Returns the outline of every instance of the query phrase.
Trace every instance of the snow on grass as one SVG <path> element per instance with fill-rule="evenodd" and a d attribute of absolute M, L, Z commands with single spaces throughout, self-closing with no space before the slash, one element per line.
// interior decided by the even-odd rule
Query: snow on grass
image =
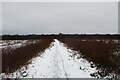
<path fill-rule="evenodd" d="M 27 43 L 27 40 L 3 40 L 2 42 L 1 40 L 0 46 L 1 44 L 0 48 L 5 48 L 10 47 L 15 48 L 19 47 L 26 44 L 24 43 Z"/>
<path fill-rule="evenodd" d="M 2 77 L 17 78 L 92 78 L 90 74 L 96 72 L 96 67 L 92 68 L 91 69 L 90 63 L 86 60 L 82 58 L 79 57 L 82 55 L 75 55 L 77 52 L 74 51 L 66 48 L 64 45 L 65 44 L 60 43 L 56 38 L 52 44 L 51 42 L 51 46 L 47 49 L 46 49 L 44 53 L 41 54 L 43 55 L 39 55 L 31 60 L 31 64 L 27 64 L 29 65 L 23 67 L 20 69 L 19 69 L 15 72 L 8 75 L 2 74 Z"/>
<path fill-rule="evenodd" d="M 1 40 L 0 43 L 0 48 L 8 48 L 6 47 L 14 48 L 18 48 L 22 46 L 25 46 L 27 44 L 32 44 L 38 42 L 40 40 Z"/>
<path fill-rule="evenodd" d="M 60 41 L 55 40 L 55 41 L 57 44 L 57 49 L 59 53 L 59 54 L 63 60 L 63 64 L 65 65 L 65 68 L 67 75 L 68 78 L 91 78 L 90 74 L 95 72 L 96 70 L 96 68 L 92 68 L 89 66 L 91 66 L 89 62 L 86 60 L 82 58 L 78 59 L 76 58 L 81 55 L 77 55 L 76 57 L 74 54 L 74 51 L 71 51 L 71 54 L 66 47 L 63 47 L 65 46 L 61 43 L 58 42 Z M 73 57 L 69 57 L 71 56 L 72 56 Z M 73 56 L 72 55 L 73 55 L 75 56 Z"/>

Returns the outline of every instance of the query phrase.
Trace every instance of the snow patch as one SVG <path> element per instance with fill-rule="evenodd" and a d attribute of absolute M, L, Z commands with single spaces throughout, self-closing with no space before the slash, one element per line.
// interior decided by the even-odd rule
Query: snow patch
<path fill-rule="evenodd" d="M 63 43 L 61 43 L 56 39 L 55 38 L 53 44 L 52 42 L 50 48 L 46 49 L 44 53 L 41 54 L 43 55 L 40 55 L 32 59 L 31 64 L 27 64 L 29 65 L 23 67 L 20 69 L 19 69 L 15 72 L 8 75 L 2 75 L 2 77 L 17 78 L 91 78 L 93 77 L 89 74 L 96 72 L 97 71 L 96 67 L 92 68 L 91 67 L 90 63 L 87 60 L 80 57 L 82 55 L 76 54 L 78 55 L 74 55 L 76 52 L 72 50 L 66 48 Z"/>

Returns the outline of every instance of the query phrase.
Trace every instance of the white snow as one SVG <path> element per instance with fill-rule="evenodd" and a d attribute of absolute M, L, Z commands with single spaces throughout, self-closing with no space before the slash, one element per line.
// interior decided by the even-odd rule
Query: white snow
<path fill-rule="evenodd" d="M 90 67 L 90 63 L 86 60 L 82 58 L 79 57 L 82 55 L 76 54 L 77 52 L 66 48 L 63 43 L 60 43 L 56 38 L 52 44 L 51 42 L 51 46 L 42 53 L 42 55 L 39 55 L 31 60 L 31 64 L 27 64 L 29 65 L 23 67 L 20 69 L 19 69 L 13 73 L 12 73 L 8 75 L 2 75 L 2 77 L 16 78 L 20 77 L 18 78 L 93 78 L 89 75 L 97 71 L 96 67 L 92 68 Z M 77 59 L 78 58 L 80 59 Z"/>
<path fill-rule="evenodd" d="M 30 44 L 36 43 L 37 42 L 41 40 L 0 40 L 0 48 L 8 48 L 6 47 L 15 48 L 13 49 L 17 48 Z"/>
<path fill-rule="evenodd" d="M 5 41 L 0 41 L 0 48 L 5 48 L 9 47 L 13 48 L 17 48 L 23 45 L 24 45 L 25 42 L 27 42 L 27 40 L 3 40 Z"/>

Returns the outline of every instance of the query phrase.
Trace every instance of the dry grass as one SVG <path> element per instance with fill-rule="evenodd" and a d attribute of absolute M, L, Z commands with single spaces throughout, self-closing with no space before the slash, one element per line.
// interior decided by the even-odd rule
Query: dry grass
<path fill-rule="evenodd" d="M 98 69 L 100 67 L 101 67 L 105 69 L 110 72 L 114 71 L 118 73 L 120 73 L 120 58 L 119 60 L 120 54 L 118 53 L 118 49 L 120 50 L 118 46 L 118 42 L 116 42 L 111 39 L 107 40 L 103 39 L 101 39 L 98 41 L 95 39 L 85 39 L 83 40 L 79 38 L 63 38 L 59 40 L 61 41 L 66 44 L 67 44 L 67 46 L 73 49 L 81 52 L 83 56 L 89 60 L 89 61 L 93 61 L 96 65 L 97 64 Z"/>
<path fill-rule="evenodd" d="M 110 72 L 114 71 L 120 74 L 120 53 L 120 49 L 118 44 L 120 44 L 120 40 L 119 39 L 119 43 L 114 41 L 110 38 L 111 39 L 103 39 L 101 38 L 98 40 L 91 38 L 87 38 L 83 40 L 84 39 L 79 38 L 61 37 L 63 38 L 58 38 L 60 41 L 68 45 L 68 47 L 72 48 L 73 49 L 81 52 L 84 58 L 85 58 L 89 61 L 93 61 L 97 66 L 99 68 L 103 67 L 102 68 Z M 54 39 L 46 38 L 44 39 L 40 39 L 37 43 L 31 44 L 14 49 L 12 49 L 8 47 L 7 50 L 2 49 L 2 72 L 9 73 L 13 72 L 19 68 L 20 67 L 25 65 L 31 58 L 36 56 L 41 51 L 42 51 L 49 46 L 49 45 L 53 40 Z"/>
<path fill-rule="evenodd" d="M 7 49 L 2 49 L 2 72 L 5 73 L 10 73 L 15 71 L 22 66 L 26 65 L 28 61 L 37 55 L 38 55 L 39 52 L 44 50 L 45 48 L 49 47 L 49 44 L 54 40 L 52 39 L 40 39 L 38 42 L 26 45 L 18 48 L 12 49 L 8 47 Z"/>

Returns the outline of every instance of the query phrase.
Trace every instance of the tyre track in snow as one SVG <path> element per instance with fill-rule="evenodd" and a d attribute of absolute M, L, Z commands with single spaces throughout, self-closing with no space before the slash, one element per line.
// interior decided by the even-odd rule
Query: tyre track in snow
<path fill-rule="evenodd" d="M 54 43 L 55 50 L 54 54 L 55 53 L 53 57 L 53 65 L 52 63 L 53 69 L 52 68 L 53 71 L 53 75 L 54 73 L 53 77 L 55 78 L 59 77 L 58 71 L 60 71 L 60 69 L 58 65 L 58 59 L 56 58 L 58 58 L 56 46 Z"/>
<path fill-rule="evenodd" d="M 62 64 L 63 70 L 66 78 L 68 78 L 65 68 L 63 59 L 62 55 L 61 55 L 59 50 L 58 47 L 60 44 L 59 45 L 57 40 L 55 40 L 57 44 L 56 47 L 56 52 L 60 55 Z"/>
<path fill-rule="evenodd" d="M 65 70 L 64 61 L 60 52 L 58 48 L 58 46 L 60 46 L 59 42 L 56 40 L 55 41 L 55 42 L 54 46 L 55 50 L 54 54 L 52 58 L 53 64 L 52 65 L 53 69 L 51 75 L 52 73 L 53 78 L 61 78 L 62 75 L 63 77 L 64 78 L 68 78 L 67 75 L 66 71 Z"/>
<path fill-rule="evenodd" d="M 57 40 L 53 40 L 55 41 L 53 46 L 54 50 L 54 52 L 52 54 L 50 61 L 51 61 L 51 65 L 48 66 L 51 66 L 51 70 L 49 75 L 47 75 L 47 77 L 60 78 L 61 78 L 61 76 L 64 78 L 68 78 L 67 74 L 65 70 L 65 67 L 63 58 L 59 50 L 58 46 L 60 46 L 59 42 Z"/>

